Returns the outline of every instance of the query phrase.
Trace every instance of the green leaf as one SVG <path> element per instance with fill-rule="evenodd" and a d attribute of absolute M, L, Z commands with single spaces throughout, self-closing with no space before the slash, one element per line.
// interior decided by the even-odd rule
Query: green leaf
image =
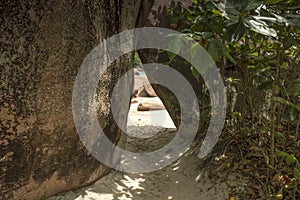
<path fill-rule="evenodd" d="M 180 37 L 179 36 L 175 36 L 175 38 L 170 43 L 168 47 L 168 55 L 170 60 L 173 60 L 180 51 L 182 46 L 182 42 Z"/>
<path fill-rule="evenodd" d="M 289 165 L 293 164 L 297 162 L 297 158 L 296 160 L 295 156 L 291 155 L 288 155 L 286 158 L 286 164 Z"/>
<path fill-rule="evenodd" d="M 222 13 L 218 10 L 214 9 L 210 12 L 212 12 L 212 16 L 222 16 Z"/>
<path fill-rule="evenodd" d="M 197 72 L 197 68 L 196 70 L 192 65 L 191 67 L 191 71 L 193 75 L 197 80 L 199 83 L 200 77 L 200 75 L 198 71 Z"/>
<path fill-rule="evenodd" d="M 220 54 L 218 53 L 220 52 L 219 47 L 217 44 L 216 40 L 215 39 L 211 39 L 213 40 L 210 40 L 208 44 L 207 51 L 210 55 L 214 62 L 217 62 L 219 58 Z"/>
<path fill-rule="evenodd" d="M 289 156 L 289 154 L 283 151 L 281 151 L 277 149 L 275 151 L 275 155 L 279 157 L 284 157 Z"/>
<path fill-rule="evenodd" d="M 299 112 L 300 112 L 300 104 L 292 104 L 293 107 Z"/>
<path fill-rule="evenodd" d="M 298 109 L 292 108 L 290 112 L 290 119 L 291 121 L 295 120 L 298 115 L 297 110 Z"/>
<path fill-rule="evenodd" d="M 267 164 L 269 163 L 270 159 L 268 155 L 263 151 L 262 151 L 264 158 Z"/>
<path fill-rule="evenodd" d="M 284 1 L 286 0 L 264 0 L 264 4 L 276 4 L 280 2 Z"/>
<path fill-rule="evenodd" d="M 236 64 L 236 62 L 232 56 L 231 56 L 227 50 L 225 45 L 218 40 L 214 39 L 213 39 L 215 43 L 215 45 L 218 49 L 220 53 L 224 56 L 231 62 L 234 64 Z"/>
<path fill-rule="evenodd" d="M 293 83 L 291 87 L 290 92 L 294 97 L 300 96 L 300 78 L 296 79 Z"/>
<path fill-rule="evenodd" d="M 277 19 L 273 17 L 258 16 L 252 16 L 254 19 L 259 21 L 259 20 L 272 22 L 276 22 Z"/>
<path fill-rule="evenodd" d="M 280 97 L 273 97 L 273 100 L 282 104 L 290 106 L 294 108 L 300 112 L 300 105 L 298 104 L 294 104 L 291 102 L 284 99 Z"/>
<path fill-rule="evenodd" d="M 196 57 L 200 47 L 198 46 L 200 46 L 196 41 L 191 47 L 189 50 L 192 61 L 194 57 L 195 58 Z"/>
<path fill-rule="evenodd" d="M 228 60 L 234 64 L 236 64 L 236 62 L 226 49 L 226 46 L 218 40 L 216 39 L 212 39 L 208 41 L 208 46 L 207 50 L 210 55 L 214 61 L 215 62 L 217 62 L 220 56 L 221 55 L 222 55 L 228 59 Z"/>
<path fill-rule="evenodd" d="M 232 16 L 236 16 L 240 15 L 240 12 L 239 11 L 234 8 L 236 7 L 231 6 L 227 5 L 229 6 L 226 6 L 225 11 L 228 17 L 231 18 Z"/>
<path fill-rule="evenodd" d="M 250 0 L 247 2 L 248 1 L 244 1 L 248 3 L 245 9 L 247 11 L 254 9 L 261 5 L 263 3 L 262 0 Z"/>
<path fill-rule="evenodd" d="M 271 13 L 272 15 L 276 17 L 276 22 L 281 23 L 285 23 L 287 25 L 293 25 L 294 27 L 294 23 L 291 21 L 281 16 L 274 13 Z"/>
<path fill-rule="evenodd" d="M 226 22 L 224 22 L 226 26 L 228 26 L 229 29 L 229 26 L 233 25 L 238 23 L 239 21 L 238 17 L 233 17 L 231 18 L 230 18 L 226 20 L 224 21 Z"/>
<path fill-rule="evenodd" d="M 213 33 L 211 32 L 203 32 L 203 34 L 202 34 L 204 39 L 208 39 L 212 37 L 213 37 Z"/>
<path fill-rule="evenodd" d="M 232 42 L 236 42 L 242 38 L 245 32 L 245 28 L 243 23 L 241 20 L 239 23 L 232 25 L 228 27 L 228 36 L 230 41 Z"/>
<path fill-rule="evenodd" d="M 285 141 L 286 139 L 285 135 L 283 133 L 279 132 L 275 132 L 275 137 L 279 139 L 281 139 Z"/>
<path fill-rule="evenodd" d="M 191 57 L 191 61 L 194 66 L 197 70 L 198 71 L 203 74 L 204 73 L 206 72 L 210 65 L 212 61 L 208 54 L 198 43 L 194 43 L 191 47 L 189 51 Z"/>
<path fill-rule="evenodd" d="M 269 36 L 275 37 L 277 36 L 277 32 L 274 29 L 270 28 L 269 27 L 264 21 L 251 19 L 245 19 L 244 22 L 245 26 L 249 27 L 252 30 L 258 33 Z"/>
<path fill-rule="evenodd" d="M 290 106 L 291 104 L 291 102 L 287 101 L 287 100 L 280 97 L 273 97 L 273 100 L 279 103 Z"/>
<path fill-rule="evenodd" d="M 289 19 L 289 21 L 293 23 L 293 25 L 299 28 L 300 28 L 300 18 L 292 18 L 294 19 Z"/>
<path fill-rule="evenodd" d="M 220 2 L 216 4 L 214 1 L 213 3 L 215 6 L 216 7 L 220 10 L 223 16 L 228 19 L 234 17 L 236 17 L 240 15 L 240 12 L 237 10 L 241 10 L 240 7 L 241 4 L 237 4 L 233 3 L 233 5 L 231 2 L 227 1 L 223 1 L 221 0 Z"/>

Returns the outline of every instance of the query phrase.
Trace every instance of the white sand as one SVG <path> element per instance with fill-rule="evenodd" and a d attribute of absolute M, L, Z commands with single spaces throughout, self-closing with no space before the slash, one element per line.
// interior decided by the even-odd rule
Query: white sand
<path fill-rule="evenodd" d="M 58 195 L 47 200 L 169 200 L 220 200 L 229 199 L 231 188 L 241 184 L 236 178 L 232 177 L 225 180 L 227 181 L 217 180 L 211 180 L 208 175 L 203 172 L 199 167 L 200 159 L 197 157 L 198 153 L 189 151 L 173 164 L 158 171 L 141 174 L 123 174 L 114 170 L 108 175 L 90 186 Z M 164 145 L 170 141 L 176 132 L 167 129 L 163 129 L 156 135 L 161 135 L 147 142 L 144 140 L 136 140 L 132 138 L 129 138 L 126 149 L 135 152 L 151 150 Z M 148 126 L 143 127 L 129 127 L 130 131 L 138 135 L 140 133 L 157 132 L 158 127 Z"/>
<path fill-rule="evenodd" d="M 138 104 L 141 103 L 145 102 L 150 103 L 157 103 L 162 104 L 161 100 L 157 97 L 139 97 L 133 99 L 138 102 L 131 104 L 130 110 L 128 116 L 128 121 L 127 126 L 156 126 L 173 129 L 177 129 L 176 128 L 170 116 L 166 110 L 145 111 L 137 111 Z"/>

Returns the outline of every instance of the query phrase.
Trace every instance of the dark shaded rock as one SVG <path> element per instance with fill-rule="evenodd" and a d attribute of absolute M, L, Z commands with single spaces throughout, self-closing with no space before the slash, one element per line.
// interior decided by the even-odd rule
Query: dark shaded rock
<path fill-rule="evenodd" d="M 74 125 L 71 105 L 73 84 L 78 70 L 83 60 L 94 47 L 102 40 L 125 29 L 130 29 L 136 26 L 139 16 L 144 16 L 143 12 L 148 12 L 152 1 L 148 1 L 144 4 L 139 0 L 132 1 L 126 0 L 114 1 L 110 0 L 90 1 L 67 1 L 63 0 L 45 1 L 1 1 L 1 19 L 0 28 L 1 32 L 0 87 L 0 199 L 26 199 L 30 200 L 43 199 L 60 192 L 80 187 L 92 183 L 108 173 L 110 169 L 88 154 L 85 148 L 80 141 Z M 118 143 L 121 136 L 121 131 L 115 123 L 110 112 L 110 95 L 114 84 L 131 66 L 131 55 L 124 55 L 107 70 L 100 85 L 99 94 L 99 121 L 112 142 Z M 130 94 L 131 88 L 124 88 L 124 93 Z M 107 155 L 108 159 L 113 155 Z"/>

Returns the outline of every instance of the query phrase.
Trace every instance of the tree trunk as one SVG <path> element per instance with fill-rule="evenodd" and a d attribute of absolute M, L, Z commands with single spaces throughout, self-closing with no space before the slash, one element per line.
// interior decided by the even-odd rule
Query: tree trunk
<path fill-rule="evenodd" d="M 11 1 L 1 1 L 1 25 L 0 94 L 0 199 L 44 199 L 60 192 L 80 187 L 92 183 L 108 173 L 110 169 L 88 154 L 85 148 L 80 141 L 74 125 L 72 113 L 72 88 L 79 68 L 85 57 L 100 41 L 123 30 L 134 28 L 138 22 L 144 19 L 152 5 L 151 1 L 133 0 L 66 1 L 68 0 L 38 1 L 34 0 L 25 2 Z M 110 108 L 110 101 L 111 91 L 118 78 L 131 67 L 131 55 L 126 55 L 116 61 L 106 73 L 100 89 L 100 94 L 108 94 L 99 101 L 109 106 L 105 107 L 100 106 L 98 111 L 100 123 L 113 143 L 117 143 L 120 137 L 121 131 L 112 119 Z M 127 89 L 122 92 L 131 92 Z"/>

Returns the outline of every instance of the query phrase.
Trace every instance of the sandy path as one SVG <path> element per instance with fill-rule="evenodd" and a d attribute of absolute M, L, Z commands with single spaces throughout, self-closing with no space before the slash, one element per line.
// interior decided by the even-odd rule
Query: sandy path
<path fill-rule="evenodd" d="M 199 160 L 197 156 L 197 152 L 193 152 L 189 151 L 173 164 L 158 171 L 141 174 L 124 174 L 114 171 L 91 186 L 58 195 L 47 200 L 121 200 L 166 200 L 170 199 L 179 200 L 208 200 L 229 199 L 231 187 L 235 187 L 239 183 L 233 179 L 235 178 L 227 178 L 225 183 L 220 180 L 212 181 L 199 168 Z M 137 152 L 140 151 L 147 151 L 152 150 L 164 145 L 170 141 L 176 132 L 169 129 L 163 129 L 158 134 L 149 140 L 145 139 L 140 139 L 138 140 L 129 138 L 126 149 Z M 157 131 L 158 127 L 148 126 L 143 127 L 129 127 L 130 131 L 136 134 L 148 132 L 149 133 Z"/>
<path fill-rule="evenodd" d="M 203 172 L 199 167 L 200 163 L 197 150 L 198 148 L 194 148 L 195 152 L 189 151 L 172 164 L 158 171 L 141 174 L 135 174 L 121 173 L 117 171 L 113 171 L 108 175 L 90 186 L 49 198 L 48 200 L 172 200 L 219 200 L 230 199 L 230 193 L 233 188 L 239 188 L 242 183 L 232 176 L 222 181 L 221 179 L 213 180 L 209 178 L 208 174 Z M 154 111 L 137 112 L 137 105 L 141 102 L 150 102 L 157 103 L 161 102 L 159 98 L 149 98 L 142 97 L 134 99 L 139 102 L 132 104 L 129 112 L 128 131 L 129 136 L 125 149 L 134 152 L 149 152 L 160 148 L 170 142 L 176 133 L 175 127 L 169 115 L 166 110 Z"/>

